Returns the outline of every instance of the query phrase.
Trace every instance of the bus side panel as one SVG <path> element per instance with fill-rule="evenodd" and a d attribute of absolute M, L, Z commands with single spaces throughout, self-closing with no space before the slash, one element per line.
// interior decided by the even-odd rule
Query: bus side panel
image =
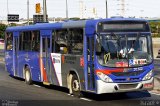
<path fill-rule="evenodd" d="M 31 72 L 32 79 L 33 81 L 37 81 L 40 82 L 41 80 L 40 66 L 39 63 L 40 59 L 40 55 L 39 52 L 28 52 L 29 58 L 28 64 L 29 64 Z"/>
<path fill-rule="evenodd" d="M 10 75 L 14 76 L 12 75 L 14 75 L 13 66 L 13 51 L 6 51 L 5 56 L 5 61 L 6 65 L 5 63 L 7 71 L 11 74 Z"/>
<path fill-rule="evenodd" d="M 19 75 L 18 73 L 19 77 L 24 78 L 23 71 L 25 64 L 25 53 L 27 53 L 23 51 L 19 51 L 18 54 L 18 66 L 19 70 L 18 68 L 19 73 L 18 71 Z"/>
<path fill-rule="evenodd" d="M 40 74 L 39 61 L 39 53 L 37 52 L 30 52 L 20 51 L 19 54 L 18 63 L 19 63 L 18 67 L 19 65 L 19 70 L 18 74 L 19 72 L 19 77 L 24 78 L 24 72 L 23 71 L 26 65 L 30 68 L 30 70 L 33 82 L 34 81 L 40 81 L 40 76 L 41 78 Z"/>
<path fill-rule="evenodd" d="M 85 88 L 85 86 L 84 79 L 85 81 L 84 76 L 84 66 L 83 68 L 84 64 L 84 61 L 83 56 L 77 55 L 78 56 L 74 55 L 73 56 L 71 55 L 62 55 L 62 80 L 63 86 L 67 87 L 67 75 L 68 75 L 70 71 L 74 71 L 78 76 L 80 81 L 81 86 L 81 90 L 84 90 Z"/>

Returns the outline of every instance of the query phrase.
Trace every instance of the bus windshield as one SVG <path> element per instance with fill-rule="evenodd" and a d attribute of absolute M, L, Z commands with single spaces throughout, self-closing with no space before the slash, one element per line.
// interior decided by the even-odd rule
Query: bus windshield
<path fill-rule="evenodd" d="M 97 35 L 97 40 L 96 42 L 99 47 L 96 47 L 96 54 L 98 59 L 98 61 L 101 65 L 111 67 L 133 67 L 142 66 L 148 64 L 152 62 L 151 40 L 150 36 L 138 33 L 136 34 L 117 34 L 111 33 L 109 34 L 103 34 Z M 100 48 L 99 51 L 97 48 Z"/>

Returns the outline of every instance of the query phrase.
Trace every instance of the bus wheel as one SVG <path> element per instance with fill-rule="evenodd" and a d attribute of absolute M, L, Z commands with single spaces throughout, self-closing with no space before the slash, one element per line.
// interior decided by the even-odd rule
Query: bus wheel
<path fill-rule="evenodd" d="M 28 67 L 26 67 L 25 70 L 25 80 L 26 84 L 31 85 L 32 83 L 31 75 L 30 71 Z"/>
<path fill-rule="evenodd" d="M 74 96 L 79 97 L 81 96 L 80 88 L 80 84 L 78 78 L 75 74 L 73 74 L 71 80 L 71 89 Z"/>

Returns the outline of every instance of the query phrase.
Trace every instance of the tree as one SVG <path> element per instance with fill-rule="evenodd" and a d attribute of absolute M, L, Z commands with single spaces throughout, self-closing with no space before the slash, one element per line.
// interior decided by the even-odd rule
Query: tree
<path fill-rule="evenodd" d="M 151 30 L 152 36 L 153 37 L 160 37 L 160 22 L 152 21 L 150 22 L 149 22 Z"/>
<path fill-rule="evenodd" d="M 5 33 L 6 27 L 7 29 L 7 25 L 3 24 L 0 24 L 0 38 L 3 38 L 4 40 Z"/>
<path fill-rule="evenodd" d="M 17 24 L 15 23 L 10 23 L 9 26 L 17 26 Z"/>

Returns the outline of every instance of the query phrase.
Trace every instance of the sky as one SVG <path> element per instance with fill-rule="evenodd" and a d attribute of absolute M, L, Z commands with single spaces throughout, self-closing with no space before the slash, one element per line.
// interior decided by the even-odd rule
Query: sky
<path fill-rule="evenodd" d="M 125 17 L 149 17 L 149 18 L 160 17 L 160 11 L 159 13 L 160 7 L 160 0 L 111 0 L 107 0 L 108 4 L 108 17 L 123 15 Z M 68 0 L 68 14 L 70 18 L 73 17 L 81 17 L 86 18 L 90 17 L 90 18 L 94 17 L 101 18 L 105 18 L 106 16 L 106 3 L 105 5 L 106 0 Z M 7 14 L 19 14 L 20 18 L 22 18 L 26 19 L 27 17 L 27 0 L 8 0 L 8 10 L 7 7 L 7 0 L 0 0 L 0 20 L 4 20 L 7 18 Z M 47 2 L 47 12 L 49 17 L 66 17 L 66 0 L 46 0 Z M 35 13 L 35 7 L 36 3 L 41 3 L 41 7 L 43 7 L 43 0 L 29 0 L 30 14 L 30 18 L 32 18 Z M 96 12 L 94 15 L 93 11 L 93 8 L 95 8 Z M 124 4 L 124 8 L 123 9 L 122 6 Z M 124 11 L 122 11 L 122 9 L 126 10 Z M 124 1 L 124 3 L 123 4 L 122 1 Z M 83 7 L 82 5 L 83 3 Z"/>

